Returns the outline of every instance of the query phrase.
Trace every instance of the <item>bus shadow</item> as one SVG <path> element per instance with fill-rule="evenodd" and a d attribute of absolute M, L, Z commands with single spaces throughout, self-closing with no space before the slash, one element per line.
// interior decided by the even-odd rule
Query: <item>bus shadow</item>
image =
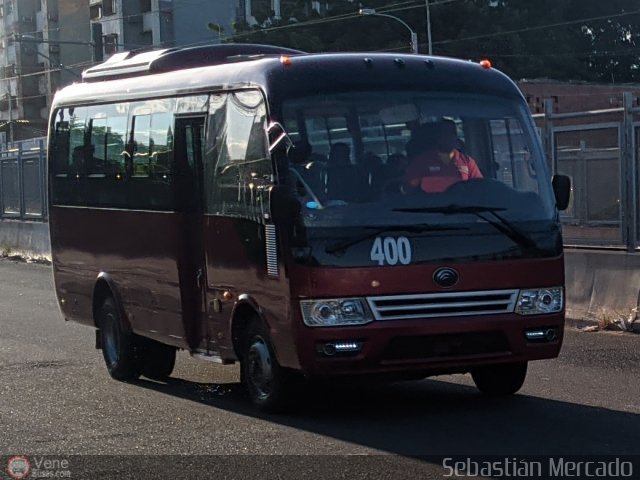
<path fill-rule="evenodd" d="M 307 389 L 301 396 L 293 412 L 279 415 L 257 413 L 239 383 L 220 384 L 196 382 L 173 378 L 164 383 L 142 380 L 137 383 L 142 387 L 236 413 L 272 422 L 371 449 L 371 453 L 388 453 L 406 456 L 443 455 L 635 455 L 640 441 L 640 415 L 519 394 L 509 398 L 495 399 L 481 395 L 475 388 L 434 379 L 375 386 L 359 386 L 347 385 Z M 329 453 L 342 453 L 338 450 Z"/>

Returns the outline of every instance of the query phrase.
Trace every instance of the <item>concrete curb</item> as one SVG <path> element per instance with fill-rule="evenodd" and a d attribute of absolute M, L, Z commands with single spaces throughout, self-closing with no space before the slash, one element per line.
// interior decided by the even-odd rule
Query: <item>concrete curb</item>
<path fill-rule="evenodd" d="M 2 219 L 0 222 L 0 255 L 7 257 L 16 257 L 30 259 L 37 261 L 51 261 L 51 253 L 48 222 L 8 220 Z"/>
<path fill-rule="evenodd" d="M 578 318 L 566 317 L 565 322 L 565 327 L 581 330 L 589 329 L 589 331 L 603 331 L 615 333 L 629 333 L 640 334 L 640 322 L 634 322 L 630 330 L 623 330 L 619 328 L 603 328 L 601 324 L 597 320 L 593 319 Z"/>

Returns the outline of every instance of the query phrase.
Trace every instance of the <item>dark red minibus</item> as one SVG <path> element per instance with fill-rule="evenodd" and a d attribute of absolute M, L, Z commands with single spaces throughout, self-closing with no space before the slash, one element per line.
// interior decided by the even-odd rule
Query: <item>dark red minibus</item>
<path fill-rule="evenodd" d="M 108 61 L 84 71 L 83 80 L 56 93 L 50 119 L 48 167 L 51 241 L 56 292 L 64 318 L 94 327 L 110 375 L 116 379 L 165 378 L 172 373 L 177 349 L 224 364 L 241 361 L 242 380 L 255 404 L 265 411 L 285 408 L 300 381 L 351 376 L 402 379 L 452 373 L 471 373 L 478 388 L 489 395 L 509 395 L 523 385 L 529 361 L 557 357 L 562 343 L 564 318 L 564 276 L 562 243 L 558 212 L 568 203 L 569 179 L 551 175 L 524 99 L 511 79 L 485 64 L 419 55 L 361 53 L 307 54 L 277 47 L 237 44 L 115 54 Z M 438 146 L 443 164 L 424 159 L 429 142 Z"/>

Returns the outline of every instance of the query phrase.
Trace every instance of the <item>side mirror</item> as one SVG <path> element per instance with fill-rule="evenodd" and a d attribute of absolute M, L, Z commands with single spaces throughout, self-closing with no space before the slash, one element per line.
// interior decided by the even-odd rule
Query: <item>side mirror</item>
<path fill-rule="evenodd" d="M 552 185 L 556 201 L 557 208 L 561 211 L 566 210 L 569 204 L 571 191 L 571 181 L 569 176 L 563 175 L 554 175 L 552 179 Z"/>
<path fill-rule="evenodd" d="M 282 185 L 275 185 L 270 190 L 270 208 L 271 214 L 274 224 L 279 225 L 293 225 L 301 210 L 301 207 L 300 203 L 293 193 L 290 188 Z"/>

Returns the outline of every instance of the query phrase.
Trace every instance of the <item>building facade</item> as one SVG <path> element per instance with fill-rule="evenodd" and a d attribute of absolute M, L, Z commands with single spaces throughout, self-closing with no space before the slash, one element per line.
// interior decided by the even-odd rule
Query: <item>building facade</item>
<path fill-rule="evenodd" d="M 293 18 L 295 9 L 300 7 L 300 4 L 304 4 L 305 14 L 309 14 L 312 10 L 319 14 L 323 15 L 327 13 L 330 1 L 324 0 L 239 0 L 238 5 L 238 19 L 250 25 L 257 25 L 263 23 L 261 20 L 266 17 L 268 22 L 272 19 L 276 20 Z"/>
<path fill-rule="evenodd" d="M 78 71 L 89 64 L 91 59 L 91 43 L 86 31 L 89 19 L 85 0 L 0 0 L 0 138 L 0 143 L 5 144 L 10 141 L 38 136 L 45 133 L 49 107 L 52 97 L 57 89 L 79 77 Z"/>
<path fill-rule="evenodd" d="M 107 57 L 115 52 L 148 48 L 163 48 L 221 42 L 225 34 L 232 33 L 232 25 L 236 19 L 239 0 L 224 0 L 193 2 L 193 0 L 89 0 L 90 17 L 95 38 L 102 37 L 103 55 Z"/>

